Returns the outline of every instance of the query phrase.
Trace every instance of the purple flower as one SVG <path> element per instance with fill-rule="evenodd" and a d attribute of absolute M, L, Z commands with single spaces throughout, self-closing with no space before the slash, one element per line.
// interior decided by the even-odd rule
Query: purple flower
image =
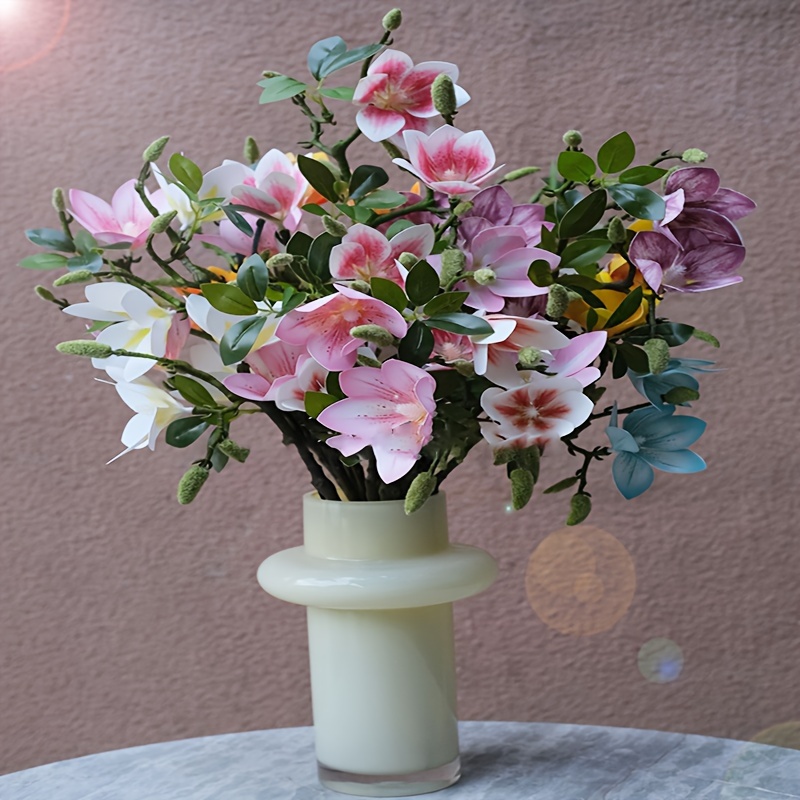
<path fill-rule="evenodd" d="M 490 227 L 513 226 L 523 229 L 528 246 L 539 244 L 541 240 L 541 232 L 543 225 L 552 228 L 552 223 L 544 223 L 545 207 L 539 204 L 523 204 L 515 205 L 511 195 L 501 186 L 492 186 L 478 192 L 472 200 L 473 208 L 462 216 L 459 229 L 459 236 L 469 242 L 482 231 Z"/>

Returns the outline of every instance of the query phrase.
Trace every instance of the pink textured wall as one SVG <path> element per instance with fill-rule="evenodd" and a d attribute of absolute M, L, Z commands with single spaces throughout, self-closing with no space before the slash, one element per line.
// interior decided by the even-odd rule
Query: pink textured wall
<path fill-rule="evenodd" d="M 500 560 L 501 576 L 494 589 L 457 607 L 461 716 L 647 727 L 746 738 L 777 724 L 800 721 L 800 545 L 798 541 L 797 306 L 797 97 L 800 86 L 800 6 L 788 0 L 690 1 L 579 0 L 434 3 L 408 0 L 399 45 L 417 59 L 455 60 L 473 100 L 458 119 L 461 126 L 486 129 L 501 159 L 511 166 L 546 162 L 566 128 L 582 128 L 589 149 L 626 127 L 646 153 L 695 146 L 708 150 L 728 181 L 760 202 L 760 213 L 741 223 L 749 248 L 744 285 L 687 299 L 670 299 L 670 315 L 712 331 L 722 340 L 721 373 L 705 378 L 696 410 L 710 425 L 698 447 L 710 469 L 697 477 L 659 475 L 652 491 L 630 504 L 615 493 L 607 470 L 596 471 L 593 524 L 616 539 L 584 529 L 577 539 L 549 538 L 529 570 L 533 609 L 524 589 L 530 554 L 563 524 L 565 497 L 540 497 L 521 515 L 504 514 L 506 484 L 483 450 L 448 481 L 454 538 L 488 548 Z M 301 74 L 308 44 L 337 32 L 355 43 L 374 39 L 385 3 L 317 2 L 74 0 L 62 37 L 43 58 L 32 60 L 58 26 L 62 0 L 21 2 L 24 24 L 0 18 L 0 199 L 4 268 L 0 298 L 3 365 L 0 554 L 0 772 L 142 742 L 310 722 L 303 611 L 268 598 L 255 584 L 255 568 L 268 553 L 299 542 L 299 498 L 308 483 L 300 465 L 261 418 L 246 421 L 254 452 L 246 466 L 232 465 L 185 510 L 174 502 L 175 484 L 191 457 L 160 444 L 157 453 L 136 452 L 107 467 L 129 412 L 86 363 L 55 354 L 53 345 L 81 330 L 34 297 L 32 284 L 46 278 L 13 267 L 29 251 L 22 228 L 53 223 L 48 198 L 52 186 L 77 187 L 105 196 L 138 171 L 140 150 L 159 134 L 209 168 L 225 157 L 238 158 L 243 137 L 253 133 L 264 147 L 292 149 L 305 130 L 290 106 L 258 107 L 255 82 L 265 67 Z M 680 646 L 685 662 L 677 681 L 648 682 L 636 664 L 641 645 L 661 636 Z M 547 459 L 543 481 L 557 480 L 573 468 L 559 455 Z"/>

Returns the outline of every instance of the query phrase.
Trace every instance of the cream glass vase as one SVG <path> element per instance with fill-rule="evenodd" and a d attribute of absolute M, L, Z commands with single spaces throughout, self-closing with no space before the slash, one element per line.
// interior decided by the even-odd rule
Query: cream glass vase
<path fill-rule="evenodd" d="M 406 517 L 402 501 L 358 502 L 322 501 L 314 493 L 304 496 L 304 545 L 272 555 L 260 567 L 257 580 L 266 591 L 279 599 L 307 606 L 313 713 L 320 781 L 329 788 L 349 794 L 378 797 L 404 796 L 435 791 L 455 783 L 460 775 L 452 617 L 452 602 L 475 594 L 490 586 L 496 575 L 496 564 L 489 554 L 474 547 L 449 544 L 445 498 L 440 492 L 413 514 Z"/>

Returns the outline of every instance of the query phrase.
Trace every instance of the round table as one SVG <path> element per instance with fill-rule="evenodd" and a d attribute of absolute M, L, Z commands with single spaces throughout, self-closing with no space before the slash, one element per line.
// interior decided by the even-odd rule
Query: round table
<path fill-rule="evenodd" d="M 800 797 L 800 751 L 716 738 L 641 730 L 572 725 L 501 722 L 465 722 L 460 725 L 463 777 L 457 785 L 433 795 L 442 800 L 730 800 L 786 800 Z M 1 800 L 306 800 L 343 798 L 317 784 L 312 728 L 287 728 L 207 737 L 136 747 L 55 763 L 0 777 Z"/>

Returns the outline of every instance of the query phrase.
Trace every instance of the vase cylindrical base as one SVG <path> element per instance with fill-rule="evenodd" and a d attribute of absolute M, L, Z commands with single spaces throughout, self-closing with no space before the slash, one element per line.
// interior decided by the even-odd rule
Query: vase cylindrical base
<path fill-rule="evenodd" d="M 331 769 L 318 761 L 318 771 L 320 782 L 331 790 L 357 796 L 374 797 L 402 797 L 430 793 L 449 787 L 459 780 L 461 773 L 460 756 L 439 767 L 408 774 L 386 775 L 360 774 Z"/>

